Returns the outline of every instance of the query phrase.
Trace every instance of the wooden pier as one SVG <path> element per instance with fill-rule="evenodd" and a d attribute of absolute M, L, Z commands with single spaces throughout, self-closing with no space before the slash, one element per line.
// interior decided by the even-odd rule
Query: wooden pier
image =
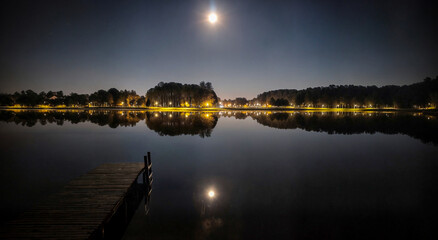
<path fill-rule="evenodd" d="M 143 197 L 146 197 L 145 211 L 148 211 L 148 204 L 151 190 L 152 174 L 150 154 L 145 157 L 145 163 L 113 163 L 103 164 L 69 183 L 59 192 L 50 196 L 34 208 L 24 213 L 17 219 L 8 223 L 0 233 L 0 239 L 120 239 Z M 143 174 L 143 181 L 139 181 L 141 174 Z"/>

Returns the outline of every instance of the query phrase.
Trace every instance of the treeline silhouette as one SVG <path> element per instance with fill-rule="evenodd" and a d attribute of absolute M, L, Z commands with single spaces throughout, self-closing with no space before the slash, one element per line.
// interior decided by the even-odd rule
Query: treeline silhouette
<path fill-rule="evenodd" d="M 184 84 L 171 82 L 167 83 L 160 82 L 157 86 L 148 90 L 146 96 L 141 96 L 132 90 L 118 90 L 114 88 L 107 90 L 99 90 L 91 94 L 81 94 L 73 93 L 66 95 L 61 91 L 53 91 L 37 93 L 31 90 L 16 92 L 13 94 L 0 94 L 0 106 L 40 107 L 50 106 L 53 107 L 111 107 L 119 106 L 126 107 L 147 107 L 151 106 L 160 107 L 216 107 L 219 99 L 214 91 L 211 83 L 202 81 L 199 85 L 193 84 Z"/>
<path fill-rule="evenodd" d="M 371 86 L 366 87 L 349 85 L 309 88 L 303 90 L 289 89 L 274 90 L 262 93 L 252 100 L 240 97 L 235 99 L 223 100 L 222 105 L 226 107 L 265 106 L 279 106 L 341 108 L 383 108 L 387 107 L 402 108 L 436 108 L 438 104 L 438 75 L 435 79 L 427 78 L 422 82 L 403 86 L 385 86 L 381 87 Z M 161 82 L 156 86 L 148 90 L 146 96 L 140 96 L 134 91 L 112 89 L 97 91 L 91 94 L 82 94 L 72 93 L 65 96 L 62 91 L 53 91 L 37 93 L 31 90 L 16 92 L 12 94 L 0 94 L 0 106 L 18 106 L 31 107 L 44 106 L 85 107 L 89 106 L 96 107 L 113 107 L 117 106 L 130 107 L 217 107 L 219 100 L 210 82 L 202 81 L 199 85 L 193 84 L 184 84 L 172 82 L 166 83 Z"/>
<path fill-rule="evenodd" d="M 90 94 L 82 94 L 72 93 L 68 95 L 64 95 L 63 91 L 53 91 L 37 93 L 31 90 L 16 92 L 13 94 L 0 94 L 0 106 L 12 106 L 17 105 L 31 107 L 35 107 L 39 105 L 50 106 L 54 107 L 57 106 L 82 107 L 91 105 L 92 106 L 104 107 L 115 106 L 145 106 L 146 100 L 144 96 L 139 96 L 135 91 L 119 90 L 112 88 L 107 91 L 105 90 L 100 90 Z"/>
<path fill-rule="evenodd" d="M 375 107 L 379 108 L 386 107 L 406 108 L 419 107 L 436 107 L 438 104 L 438 75 L 435 79 L 427 78 L 422 82 L 409 85 L 399 86 L 385 86 L 381 87 L 371 86 L 366 87 L 350 85 L 346 86 L 339 86 L 331 85 L 327 87 L 308 88 L 303 90 L 277 90 L 261 93 L 254 100 L 262 104 L 270 104 L 279 106 L 283 106 L 284 103 L 279 105 L 274 102 L 278 99 L 285 99 L 290 105 L 308 107 L 345 107 L 349 108 L 358 107 Z"/>
<path fill-rule="evenodd" d="M 256 98 L 249 100 L 245 98 L 237 98 L 233 100 L 222 100 L 225 107 L 243 107 L 244 105 L 255 106 L 265 106 L 269 105 L 276 106 L 313 107 L 346 108 L 382 108 L 386 107 L 403 108 L 413 108 L 438 107 L 438 75 L 435 79 L 427 78 L 422 82 L 409 85 L 399 86 L 385 86 L 381 87 L 371 86 L 366 87 L 362 86 L 347 85 L 323 87 L 308 88 L 303 90 L 289 89 L 283 89 L 270 91 L 259 94 Z"/>
<path fill-rule="evenodd" d="M 133 90 L 129 91 L 125 90 L 120 91 L 114 88 L 112 88 L 107 91 L 103 90 L 97 91 L 90 95 L 89 99 L 89 103 L 93 106 L 125 106 L 130 107 L 132 106 L 137 107 L 145 106 L 146 100 L 144 96 L 140 96 Z"/>
<path fill-rule="evenodd" d="M 184 84 L 172 82 L 166 83 L 161 82 L 156 86 L 148 90 L 146 96 L 147 99 L 146 106 L 169 107 L 209 107 L 216 106 L 218 102 L 218 97 L 214 91 L 211 83 L 202 81 L 199 85 L 193 84 Z"/>

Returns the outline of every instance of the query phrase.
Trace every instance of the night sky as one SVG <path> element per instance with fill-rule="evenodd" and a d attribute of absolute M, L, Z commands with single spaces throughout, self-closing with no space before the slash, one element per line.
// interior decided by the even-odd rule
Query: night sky
<path fill-rule="evenodd" d="M 226 98 L 241 96 L 251 98 L 264 91 L 283 88 L 299 89 L 337 84 L 375 85 L 379 86 L 391 84 L 400 85 L 422 81 L 426 76 L 435 77 L 438 73 L 438 15 L 432 1 L 217 1 L 204 0 L 192 1 L 59 1 L 2 1 L 1 11 L 0 70 L 0 92 L 10 93 L 31 88 L 36 91 L 61 90 L 65 92 L 90 93 L 100 89 L 134 89 L 141 95 L 161 81 L 165 82 L 198 83 L 202 81 L 211 81 L 219 97 Z M 219 17 L 219 24 L 213 25 L 207 21 L 207 14 L 214 9 Z"/>

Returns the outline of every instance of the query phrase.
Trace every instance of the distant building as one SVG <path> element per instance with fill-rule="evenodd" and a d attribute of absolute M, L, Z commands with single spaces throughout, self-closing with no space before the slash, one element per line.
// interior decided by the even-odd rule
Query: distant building
<path fill-rule="evenodd" d="M 55 100 L 59 97 L 55 96 L 53 96 L 48 99 L 52 100 Z"/>

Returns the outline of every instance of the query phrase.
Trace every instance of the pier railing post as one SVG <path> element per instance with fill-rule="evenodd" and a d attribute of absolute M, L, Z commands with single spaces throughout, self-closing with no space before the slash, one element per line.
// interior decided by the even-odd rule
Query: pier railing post
<path fill-rule="evenodd" d="M 148 160 L 148 156 L 144 156 L 144 164 L 143 179 L 143 183 L 146 187 L 146 180 L 149 175 Z"/>
<path fill-rule="evenodd" d="M 147 153 L 148 159 L 148 170 L 149 172 L 149 168 L 151 165 L 151 153 L 149 152 Z"/>
<path fill-rule="evenodd" d="M 151 163 L 151 153 L 149 152 L 147 152 L 147 156 L 144 156 L 144 160 L 145 168 L 144 173 L 144 177 L 143 181 L 145 185 L 146 183 L 148 187 L 150 187 L 149 184 L 151 183 L 151 179 L 150 178 L 152 170 Z"/>
<path fill-rule="evenodd" d="M 143 176 L 144 178 L 143 183 L 144 181 L 145 197 L 145 215 L 148 215 L 149 211 L 149 207 L 150 195 L 152 187 L 151 184 L 152 186 L 152 172 L 151 153 L 149 152 L 147 152 L 147 156 L 144 156 L 145 166 L 144 174 Z"/>

